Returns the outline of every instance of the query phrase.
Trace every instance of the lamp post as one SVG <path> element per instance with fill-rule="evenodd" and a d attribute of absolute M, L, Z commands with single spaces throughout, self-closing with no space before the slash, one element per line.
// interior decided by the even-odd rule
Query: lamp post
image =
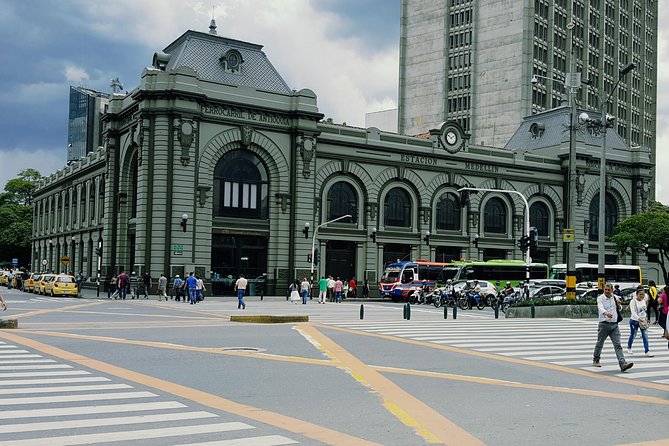
<path fill-rule="evenodd" d="M 573 45 L 570 59 L 571 63 L 570 67 L 571 73 L 566 74 L 565 83 L 553 78 L 536 75 L 533 76 L 531 82 L 536 85 L 538 78 L 547 79 L 561 84 L 569 89 L 569 94 L 568 98 L 570 110 L 568 174 L 568 194 L 566 227 L 569 231 L 564 232 L 574 234 L 575 215 L 576 167 L 575 133 L 577 128 L 577 114 L 575 97 L 577 89 L 581 86 L 581 72 L 575 73 L 573 50 Z M 567 269 L 566 274 L 566 295 L 567 299 L 575 299 L 576 295 L 576 280 L 575 261 L 576 253 L 575 240 L 563 237 L 563 241 L 567 243 L 566 258 Z M 568 26 L 568 42 L 572 41 L 571 34 L 574 26 L 571 22 Z"/>
<path fill-rule="evenodd" d="M 328 224 L 334 222 L 347 218 L 351 218 L 353 215 L 347 214 L 328 221 L 321 224 L 315 227 L 313 231 L 312 238 L 311 259 L 310 272 L 310 276 L 311 290 L 313 290 L 314 280 L 314 261 L 317 259 L 314 259 L 315 249 L 315 239 L 319 228 Z M 308 228 L 307 224 L 305 227 Z"/>

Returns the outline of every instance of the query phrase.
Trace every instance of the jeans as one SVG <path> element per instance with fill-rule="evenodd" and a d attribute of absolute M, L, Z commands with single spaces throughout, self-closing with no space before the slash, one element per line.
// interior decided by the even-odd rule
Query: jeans
<path fill-rule="evenodd" d="M 245 303 L 243 299 L 244 298 L 245 290 L 246 289 L 238 289 L 237 291 L 238 305 L 238 309 L 242 308 L 245 309 Z"/>
<path fill-rule="evenodd" d="M 341 303 L 342 299 L 342 291 L 335 291 L 335 302 L 340 303 Z"/>
<path fill-rule="evenodd" d="M 628 341 L 628 349 L 632 348 L 633 341 L 639 328 L 639 322 L 631 319 L 630 318 L 629 323 L 631 332 Z M 644 348 L 644 352 L 648 353 L 649 349 L 647 331 L 646 329 L 641 329 L 641 334 L 643 342 Z"/>
<path fill-rule="evenodd" d="M 120 286 L 118 292 L 119 290 L 119 299 L 125 300 L 126 299 L 127 291 L 127 287 L 125 286 Z"/>
<path fill-rule="evenodd" d="M 309 291 L 307 290 L 302 290 L 301 295 L 302 293 L 302 303 L 305 304 L 306 304 L 309 296 Z"/>
<path fill-rule="evenodd" d="M 618 323 L 612 323 L 600 321 L 598 325 L 598 333 L 597 342 L 594 350 L 593 361 L 599 362 L 604 342 L 608 336 L 610 338 L 612 343 L 619 363 L 621 366 L 626 363 L 620 341 L 620 333 Z"/>
<path fill-rule="evenodd" d="M 188 288 L 189 299 L 191 304 L 195 304 L 197 301 L 197 290 L 194 288 Z"/>

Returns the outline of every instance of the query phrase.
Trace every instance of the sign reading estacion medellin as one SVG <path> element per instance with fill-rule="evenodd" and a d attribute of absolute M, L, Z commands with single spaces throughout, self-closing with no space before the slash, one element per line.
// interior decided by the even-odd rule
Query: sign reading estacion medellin
<path fill-rule="evenodd" d="M 256 122 L 285 126 L 290 126 L 290 119 L 285 116 L 263 112 L 255 110 L 250 110 L 217 105 L 202 105 L 202 112 L 207 115 L 237 119 Z"/>

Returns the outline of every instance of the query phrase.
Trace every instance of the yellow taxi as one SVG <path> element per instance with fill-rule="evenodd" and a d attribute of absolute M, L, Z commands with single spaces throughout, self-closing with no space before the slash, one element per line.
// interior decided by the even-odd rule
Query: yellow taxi
<path fill-rule="evenodd" d="M 78 296 L 78 288 L 74 276 L 70 275 L 60 274 L 53 277 L 53 278 L 45 283 L 45 289 L 44 294 L 48 294 L 52 296 Z"/>
<path fill-rule="evenodd" d="M 5 286 L 9 285 L 8 284 L 8 279 L 9 271 L 0 271 L 0 285 Z"/>
<path fill-rule="evenodd" d="M 35 283 L 34 292 L 38 294 L 46 294 L 46 285 L 49 281 L 53 280 L 56 276 L 55 274 L 42 274 L 39 280 Z"/>
<path fill-rule="evenodd" d="M 36 283 L 40 280 L 41 274 L 35 273 L 31 274 L 30 274 L 29 278 L 25 280 L 24 287 L 24 291 L 30 292 L 34 292 Z"/>

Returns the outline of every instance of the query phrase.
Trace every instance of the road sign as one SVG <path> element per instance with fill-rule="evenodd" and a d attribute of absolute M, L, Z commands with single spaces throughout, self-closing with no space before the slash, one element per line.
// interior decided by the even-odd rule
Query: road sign
<path fill-rule="evenodd" d="M 12 258 L 11 262 L 14 267 L 18 266 L 18 258 Z"/>
<path fill-rule="evenodd" d="M 183 251 L 175 251 L 177 250 L 173 251 L 173 255 L 177 256 L 181 256 L 183 255 Z"/>
<path fill-rule="evenodd" d="M 574 242 L 575 240 L 575 232 L 573 228 L 565 228 L 563 231 L 563 242 Z"/>
<path fill-rule="evenodd" d="M 65 265 L 69 264 L 70 260 L 71 259 L 67 256 L 62 256 L 60 260 L 61 260 L 61 263 Z"/>
<path fill-rule="evenodd" d="M 182 251 L 184 250 L 183 245 L 179 245 L 175 244 L 174 246 L 173 244 L 173 251 Z"/>
<path fill-rule="evenodd" d="M 46 266 L 48 263 L 49 262 L 45 259 L 43 259 L 41 263 L 42 263 L 43 266 Z"/>

